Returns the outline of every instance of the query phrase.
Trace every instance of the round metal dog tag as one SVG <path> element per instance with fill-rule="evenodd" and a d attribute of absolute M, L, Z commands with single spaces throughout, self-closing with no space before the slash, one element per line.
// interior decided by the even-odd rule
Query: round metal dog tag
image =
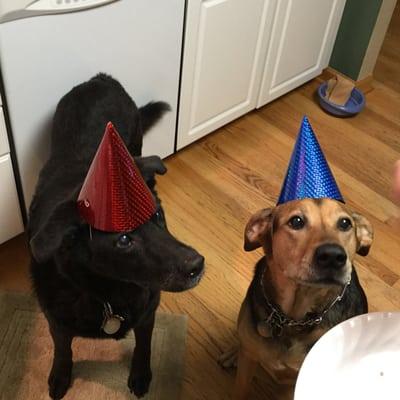
<path fill-rule="evenodd" d="M 107 318 L 104 323 L 103 326 L 103 330 L 106 334 L 110 335 L 114 334 L 119 331 L 119 330 L 121 326 L 121 319 L 116 317 L 117 316 L 112 316 L 108 318 Z"/>

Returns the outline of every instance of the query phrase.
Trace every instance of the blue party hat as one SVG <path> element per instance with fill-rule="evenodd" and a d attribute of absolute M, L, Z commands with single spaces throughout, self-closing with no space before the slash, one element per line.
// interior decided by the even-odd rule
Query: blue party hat
<path fill-rule="evenodd" d="M 328 198 L 344 202 L 343 198 L 315 135 L 309 122 L 307 117 L 304 117 L 302 123 L 290 162 L 280 196 L 277 205 L 282 204 L 293 200 L 297 200 L 307 198 Z"/>

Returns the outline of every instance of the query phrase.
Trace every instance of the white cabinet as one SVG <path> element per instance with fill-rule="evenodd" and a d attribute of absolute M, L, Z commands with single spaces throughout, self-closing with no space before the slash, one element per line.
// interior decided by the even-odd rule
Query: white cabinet
<path fill-rule="evenodd" d="M 19 203 L 11 160 L 9 152 L 10 151 L 8 141 L 2 106 L 0 104 L 0 244 L 17 235 L 23 231 L 23 225 L 21 216 Z"/>
<path fill-rule="evenodd" d="M 17 235 L 23 231 L 23 226 L 20 211 L 19 203 L 16 188 L 11 160 L 9 153 L 0 157 L 0 244 Z"/>
<path fill-rule="evenodd" d="M 273 0 L 271 4 L 270 12 L 274 14 L 274 23 L 270 28 L 271 30 L 262 84 L 258 101 L 257 108 L 261 106 L 319 75 L 328 64 L 336 36 L 345 3 L 345 0 Z"/>
<path fill-rule="evenodd" d="M 261 76 L 262 36 L 268 1 L 260 0 L 188 0 L 183 65 L 179 123 L 178 128 L 177 148 L 179 149 L 254 108 L 255 109 Z"/>
<path fill-rule="evenodd" d="M 177 150 L 253 109 L 261 106 L 318 75 L 328 63 L 346 0 L 188 0 L 182 74 L 181 93 L 177 134 Z"/>

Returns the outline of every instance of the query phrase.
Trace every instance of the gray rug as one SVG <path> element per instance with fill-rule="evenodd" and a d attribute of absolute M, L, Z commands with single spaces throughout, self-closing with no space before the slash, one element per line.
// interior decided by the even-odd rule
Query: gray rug
<path fill-rule="evenodd" d="M 53 349 L 52 342 L 44 316 L 40 313 L 34 300 L 30 296 L 17 294 L 0 293 L 0 400 L 48 400 L 47 377 L 51 366 Z M 121 341 L 84 339 L 78 338 L 74 340 L 73 347 L 74 357 L 73 384 L 64 398 L 72 400 L 84 399 L 89 400 L 113 400 L 134 399 L 127 387 L 127 380 L 132 352 L 134 345 L 133 335 Z M 166 314 L 158 314 L 153 336 L 152 364 L 153 378 L 150 391 L 145 400 L 175 400 L 180 398 L 181 383 L 183 378 L 183 363 L 185 347 L 186 325 L 187 321 L 186 317 Z"/>

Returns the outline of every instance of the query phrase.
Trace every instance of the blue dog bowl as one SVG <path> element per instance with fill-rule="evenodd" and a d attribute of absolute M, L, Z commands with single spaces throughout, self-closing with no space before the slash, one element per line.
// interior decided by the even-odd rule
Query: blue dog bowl
<path fill-rule="evenodd" d="M 325 98 L 327 86 L 327 82 L 323 82 L 319 87 L 317 92 L 319 100 L 320 105 L 323 109 L 329 113 L 334 115 L 343 117 L 350 116 L 354 115 L 358 113 L 364 108 L 365 104 L 365 96 L 359 89 L 355 88 L 352 91 L 350 97 L 344 106 L 339 105 L 331 102 Z"/>

